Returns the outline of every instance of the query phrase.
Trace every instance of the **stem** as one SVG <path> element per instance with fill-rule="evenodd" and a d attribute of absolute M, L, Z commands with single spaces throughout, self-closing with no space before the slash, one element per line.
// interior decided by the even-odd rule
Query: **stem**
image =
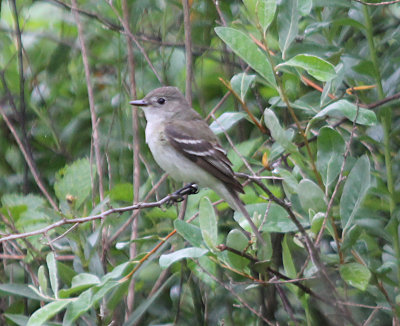
<path fill-rule="evenodd" d="M 185 95 L 188 102 L 192 107 L 192 88 L 191 88 L 193 77 L 193 68 L 192 45 L 191 29 L 190 18 L 190 5 L 188 0 L 182 0 L 184 19 L 185 43 L 186 70 L 186 88 Z"/>
<path fill-rule="evenodd" d="M 394 183 L 392 171 L 392 166 L 390 150 L 390 140 L 392 117 L 392 107 L 382 108 L 380 116 L 382 126 L 384 133 L 384 152 L 388 191 L 390 195 L 389 201 L 390 215 L 392 220 L 394 218 L 393 213 L 396 205 Z M 379 99 L 381 100 L 385 98 L 385 96 L 382 85 L 380 72 L 378 62 L 378 58 L 373 38 L 373 31 L 372 22 L 368 6 L 364 4 L 363 11 L 365 21 L 366 33 L 366 37 L 368 42 L 371 60 L 373 64 Z M 400 252 L 398 228 L 399 224 L 396 218 L 393 227 L 395 231 L 393 234 L 393 246 L 396 254 L 397 260 L 400 260 Z M 400 281 L 400 268 L 398 268 L 397 276 Z"/>
<path fill-rule="evenodd" d="M 292 118 L 294 121 L 304 141 L 305 146 L 310 160 L 311 166 L 316 178 L 319 185 L 322 190 L 324 190 L 324 185 L 320 175 L 317 170 L 315 163 L 314 157 L 311 150 L 307 137 L 294 111 L 286 94 L 281 78 L 276 74 L 274 74 L 276 82 L 278 86 L 278 91 L 282 100 L 286 105 Z M 262 44 L 269 62 L 274 72 L 276 72 L 276 66 L 271 56 L 265 36 L 259 24 L 258 24 L 257 28 L 262 36 Z"/>

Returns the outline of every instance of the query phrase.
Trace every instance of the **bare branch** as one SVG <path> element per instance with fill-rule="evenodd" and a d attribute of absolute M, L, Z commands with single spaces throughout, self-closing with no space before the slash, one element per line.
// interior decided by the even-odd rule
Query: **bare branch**
<path fill-rule="evenodd" d="M 139 197 L 140 183 L 140 143 L 139 132 L 138 113 L 136 109 L 132 109 L 133 150 L 133 204 L 137 203 L 140 199 Z M 127 0 L 122 0 L 123 22 L 127 44 L 129 78 L 130 82 L 129 86 L 131 98 L 133 99 L 137 99 L 135 71 L 135 64 L 132 40 L 127 34 L 132 32 L 129 27 L 129 23 L 130 19 L 129 14 L 130 12 Z M 126 321 L 134 309 L 135 295 L 135 280 L 133 277 L 128 288 L 127 302 Z M 137 238 L 138 232 L 138 219 L 134 219 L 131 228 L 131 234 L 130 239 L 133 240 Z M 137 254 L 136 242 L 132 241 L 130 245 L 129 256 L 132 261 Z"/>
<path fill-rule="evenodd" d="M 395 4 L 400 2 L 400 0 L 388 1 L 377 3 L 363 2 L 365 1 L 359 0 L 352 0 L 358 2 L 365 5 L 374 6 L 381 6 Z"/>
<path fill-rule="evenodd" d="M 112 208 L 103 212 L 99 214 L 90 216 L 71 219 L 64 218 L 58 221 L 43 228 L 36 230 L 24 233 L 18 234 L 14 234 L 10 235 L 0 238 L 0 243 L 7 241 L 18 239 L 25 238 L 37 235 L 44 234 L 49 231 L 58 227 L 69 224 L 80 224 L 100 219 L 104 219 L 105 217 L 114 213 L 121 213 L 129 211 L 138 210 L 146 208 L 160 207 L 161 205 L 166 204 L 170 202 L 174 202 L 183 198 L 178 194 L 171 194 L 166 196 L 160 200 L 155 202 L 145 203 L 140 203 L 125 207 L 117 208 Z"/>
<path fill-rule="evenodd" d="M 56 203 L 50 195 L 41 179 L 39 174 L 35 163 L 32 158 L 29 154 L 12 123 L 8 118 L 3 108 L 0 105 L 0 112 L 7 126 L 13 135 L 18 145 L 33 176 L 35 181 L 42 193 L 46 198 L 54 210 L 59 211 L 58 207 Z"/>
<path fill-rule="evenodd" d="M 138 41 L 136 37 L 130 32 L 130 28 L 129 27 L 125 22 L 116 9 L 113 5 L 111 1 L 107 1 L 107 2 L 114 12 L 114 13 L 122 24 L 124 28 L 125 33 L 129 36 L 138 48 L 147 62 L 149 66 L 158 80 L 161 84 L 164 84 L 159 74 L 152 63 L 145 50 Z"/>
<path fill-rule="evenodd" d="M 84 39 L 83 27 L 80 21 L 80 18 L 77 9 L 77 5 L 76 0 L 72 0 L 72 11 L 74 15 L 78 30 L 79 39 L 81 48 L 86 80 L 91 118 L 93 133 L 93 144 L 95 153 L 97 170 L 99 178 L 99 189 L 100 201 L 104 201 L 103 176 L 100 149 L 97 114 L 96 113 L 93 89 L 91 81 L 91 73 L 89 65 L 86 45 Z"/>
<path fill-rule="evenodd" d="M 186 67 L 186 89 L 185 93 L 187 101 L 189 102 L 190 106 L 192 106 L 192 92 L 193 68 L 192 45 L 191 31 L 190 16 L 190 5 L 188 0 L 182 0 L 184 19 L 185 41 L 185 45 Z"/>

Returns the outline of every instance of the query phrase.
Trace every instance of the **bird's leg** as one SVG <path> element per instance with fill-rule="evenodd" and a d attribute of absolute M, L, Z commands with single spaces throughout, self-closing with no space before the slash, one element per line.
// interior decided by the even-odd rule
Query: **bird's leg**
<path fill-rule="evenodd" d="M 174 203 L 183 201 L 185 196 L 188 195 L 197 194 L 199 191 L 199 187 L 198 185 L 194 183 L 190 183 L 179 189 L 170 195 L 171 198 L 166 202 L 167 206 L 169 206 L 173 204 Z"/>

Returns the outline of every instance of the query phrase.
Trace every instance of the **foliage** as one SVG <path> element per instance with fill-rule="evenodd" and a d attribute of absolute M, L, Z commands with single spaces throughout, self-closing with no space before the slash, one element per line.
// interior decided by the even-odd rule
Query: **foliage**
<path fill-rule="evenodd" d="M 0 149 L 1 245 L 0 324 L 15 325 L 136 325 L 140 324 L 267 325 L 399 325 L 400 272 L 399 203 L 399 83 L 400 34 L 398 24 L 400 4 L 371 6 L 348 0 L 323 1 L 297 0 L 189 1 L 193 65 L 186 66 L 184 10 L 181 1 L 81 1 L 74 16 L 75 1 L 8 1 L 1 2 L 0 41 L 0 103 L 1 125 Z M 203 189 L 183 204 L 164 207 L 157 199 L 181 186 L 164 180 L 144 141 L 145 117 L 139 112 L 138 125 L 129 103 L 136 93 L 138 98 L 164 83 L 184 89 L 187 76 L 193 75 L 193 106 L 206 117 L 226 149 L 236 171 L 246 186 L 242 198 L 267 245 L 248 240 L 239 227 L 252 232 L 242 213 L 231 211 L 211 190 Z M 157 202 L 145 208 L 140 205 L 116 212 L 110 208 L 132 205 L 132 201 Z M 133 44 L 133 62 L 130 57 L 129 44 Z"/>

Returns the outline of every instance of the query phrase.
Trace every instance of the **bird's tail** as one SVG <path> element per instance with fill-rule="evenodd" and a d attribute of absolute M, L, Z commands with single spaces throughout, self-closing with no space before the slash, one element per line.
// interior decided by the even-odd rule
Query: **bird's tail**
<path fill-rule="evenodd" d="M 248 222 L 253 232 L 257 238 L 260 243 L 264 246 L 265 242 L 260 233 L 258 229 L 252 220 L 245 206 L 239 197 L 237 192 L 235 190 L 226 188 L 225 186 L 225 190 L 224 193 L 220 193 L 220 196 L 226 200 L 231 207 L 232 208 L 237 211 L 242 213 Z"/>

